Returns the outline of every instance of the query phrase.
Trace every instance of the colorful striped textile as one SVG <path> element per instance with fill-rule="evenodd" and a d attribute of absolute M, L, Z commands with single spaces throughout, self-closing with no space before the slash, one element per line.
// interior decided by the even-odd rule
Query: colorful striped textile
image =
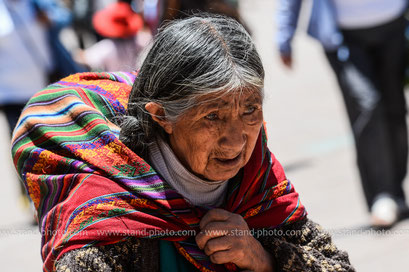
<path fill-rule="evenodd" d="M 198 231 L 198 225 L 206 210 L 189 204 L 158 175 L 153 168 L 118 139 L 119 129 L 114 120 L 126 113 L 127 98 L 136 75 L 128 73 L 83 73 L 70 76 L 37 93 L 28 103 L 14 132 L 12 143 L 12 153 L 15 166 L 37 210 L 42 234 L 42 257 L 44 261 L 44 271 L 52 271 L 56 260 L 69 250 L 90 246 L 106 245 L 119 242 L 132 236 L 173 241 L 178 251 L 200 271 L 235 271 L 235 265 L 216 265 L 196 246 L 191 231 Z M 272 228 L 300 220 L 306 213 L 292 185 L 286 178 L 282 167 L 267 148 L 264 129 L 262 129 L 250 162 L 244 167 L 242 179 L 230 180 L 227 204 L 222 208 L 242 215 L 251 229 Z"/>

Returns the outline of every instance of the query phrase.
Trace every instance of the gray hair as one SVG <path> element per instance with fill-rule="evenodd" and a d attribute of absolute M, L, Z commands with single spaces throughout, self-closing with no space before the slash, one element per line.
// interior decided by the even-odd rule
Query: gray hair
<path fill-rule="evenodd" d="M 197 105 L 199 99 L 205 95 L 214 94 L 222 96 L 231 92 L 241 92 L 245 90 L 250 90 L 256 92 L 263 98 L 264 70 L 259 56 L 251 38 L 242 25 L 233 19 L 218 15 L 201 14 L 185 19 L 172 21 L 161 29 L 154 39 L 152 46 L 144 61 L 133 85 L 128 104 L 128 114 L 121 122 L 120 140 L 138 154 L 143 155 L 147 147 L 158 134 L 163 135 L 164 131 L 152 118 L 144 106 L 149 102 L 154 102 L 159 104 L 163 107 L 166 119 L 172 122 L 176 122 L 180 116 L 193 107 Z"/>

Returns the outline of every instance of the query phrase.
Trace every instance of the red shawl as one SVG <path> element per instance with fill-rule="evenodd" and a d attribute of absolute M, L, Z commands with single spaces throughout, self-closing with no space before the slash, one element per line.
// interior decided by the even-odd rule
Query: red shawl
<path fill-rule="evenodd" d="M 38 212 L 42 235 L 42 253 L 45 271 L 51 271 L 57 259 L 70 250 L 83 247 L 105 245 L 119 242 L 132 236 L 173 241 L 181 254 L 201 271 L 235 270 L 233 265 L 213 265 L 204 253 L 192 242 L 191 231 L 197 231 L 199 222 L 206 210 L 191 205 L 159 176 L 153 168 L 118 139 L 119 129 L 114 122 L 115 117 L 125 114 L 128 97 L 135 75 L 126 73 L 84 73 L 70 76 L 37 93 L 30 101 L 24 110 L 14 133 L 12 151 L 15 165 Z M 231 179 L 229 187 L 227 204 L 222 208 L 242 215 L 251 229 L 273 228 L 302 219 L 306 214 L 292 185 L 286 178 L 282 167 L 268 149 L 264 129 L 261 128 L 258 140 L 250 160 L 243 170 L 243 179 Z"/>

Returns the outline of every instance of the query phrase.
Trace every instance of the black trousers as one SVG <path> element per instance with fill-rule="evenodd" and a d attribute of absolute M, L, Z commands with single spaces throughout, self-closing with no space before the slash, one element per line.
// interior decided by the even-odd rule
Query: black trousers
<path fill-rule="evenodd" d="M 23 109 L 25 105 L 26 104 L 10 104 L 8 105 L 4 105 L 0 107 L 0 109 L 4 112 L 7 119 L 8 125 L 8 130 L 10 135 L 11 136 Z M 27 194 L 25 187 L 22 181 L 19 181 L 20 191 L 21 195 L 26 196 Z"/>
<path fill-rule="evenodd" d="M 408 138 L 406 119 L 406 104 L 404 94 L 404 75 L 407 59 L 407 48 L 404 33 L 407 21 L 401 17 L 393 21 L 376 27 L 363 29 L 343 30 L 344 44 L 337 52 L 326 52 L 327 58 L 337 77 L 343 96 L 355 140 L 356 147 L 357 161 L 363 189 L 368 206 L 369 208 L 378 194 L 385 193 L 402 200 L 405 198 L 402 184 L 407 171 Z"/>
<path fill-rule="evenodd" d="M 0 110 L 2 110 L 5 114 L 8 124 L 8 128 L 10 136 L 11 136 L 14 129 L 20 116 L 25 104 L 10 104 L 6 105 L 0 106 Z"/>

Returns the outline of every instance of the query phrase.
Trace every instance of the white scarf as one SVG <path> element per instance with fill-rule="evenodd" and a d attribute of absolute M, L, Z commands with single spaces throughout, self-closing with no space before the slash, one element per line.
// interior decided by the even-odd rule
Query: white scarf
<path fill-rule="evenodd" d="M 228 180 L 218 181 L 210 181 L 201 179 L 186 169 L 177 158 L 169 145 L 162 138 L 158 137 L 154 143 L 149 146 L 149 158 L 155 169 L 164 179 L 171 186 L 189 202 L 196 206 L 218 207 L 223 203 L 226 195 Z"/>

